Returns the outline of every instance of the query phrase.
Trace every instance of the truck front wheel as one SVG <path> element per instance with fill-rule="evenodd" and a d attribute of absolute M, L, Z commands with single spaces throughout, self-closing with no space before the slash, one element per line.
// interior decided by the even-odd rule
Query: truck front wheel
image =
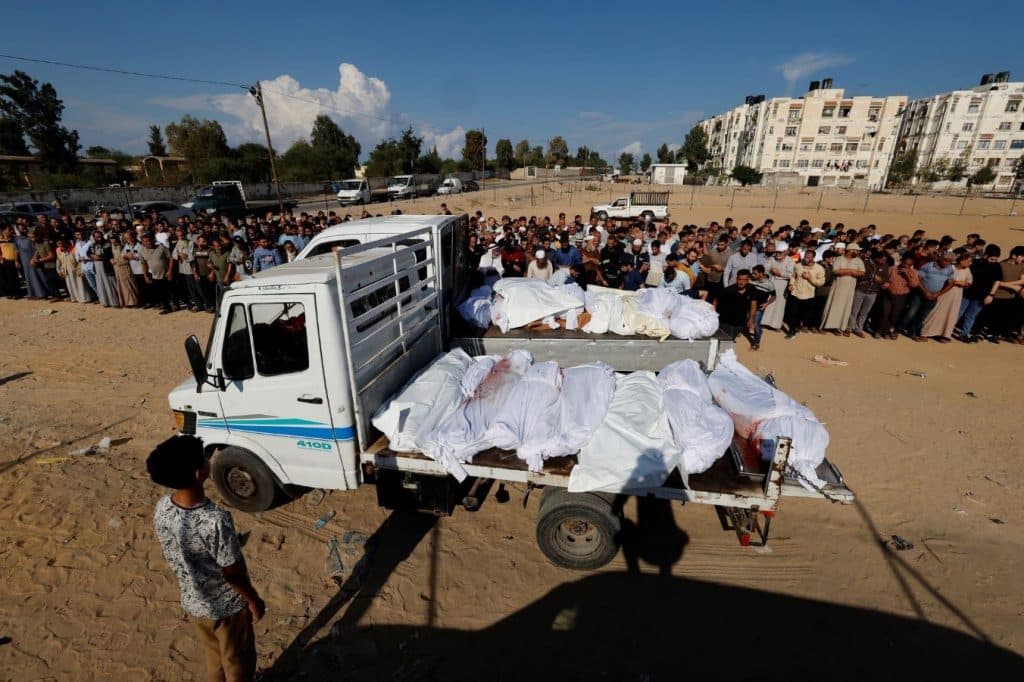
<path fill-rule="evenodd" d="M 265 511 L 271 507 L 277 497 L 278 487 L 274 476 L 258 457 L 244 449 L 232 446 L 215 453 L 211 463 L 211 476 L 217 489 L 229 505 L 239 510 L 251 513 Z"/>
<path fill-rule="evenodd" d="M 654 218 L 654 213 L 651 211 L 645 211 L 641 213 L 641 218 L 653 220 Z"/>
<path fill-rule="evenodd" d="M 561 567 L 580 570 L 592 570 L 604 566 L 617 555 L 620 544 L 621 518 L 614 510 L 614 496 L 595 493 L 573 493 L 557 488 L 546 488 L 541 500 L 536 532 L 538 546 L 551 562 Z"/>
<path fill-rule="evenodd" d="M 596 215 L 599 220 L 603 222 L 604 221 L 608 218 L 608 214 L 607 212 L 602 210 L 603 211 L 599 211 Z"/>

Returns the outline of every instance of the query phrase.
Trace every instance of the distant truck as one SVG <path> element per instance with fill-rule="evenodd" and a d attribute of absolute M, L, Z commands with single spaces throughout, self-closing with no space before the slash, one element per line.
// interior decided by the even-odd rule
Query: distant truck
<path fill-rule="evenodd" d="M 463 184 L 461 180 L 457 178 L 446 178 L 438 188 L 436 193 L 439 195 L 448 195 L 461 193 L 463 190 Z"/>
<path fill-rule="evenodd" d="M 388 187 L 388 198 L 393 201 L 433 195 L 439 185 L 439 175 L 418 174 L 416 175 L 401 175 L 393 177 Z"/>
<path fill-rule="evenodd" d="M 601 221 L 610 218 L 615 220 L 639 218 L 663 219 L 668 216 L 668 210 L 669 192 L 633 192 L 627 197 L 619 197 L 609 204 L 592 206 L 591 215 L 596 215 Z"/>
<path fill-rule="evenodd" d="M 198 214 L 207 213 L 224 215 L 228 217 L 237 218 L 269 211 L 276 211 L 279 203 L 275 200 L 267 200 L 247 201 L 241 181 L 215 181 L 210 185 L 202 187 L 192 201 L 184 205 Z M 297 201 L 285 199 L 282 203 L 285 210 L 295 208 Z"/>

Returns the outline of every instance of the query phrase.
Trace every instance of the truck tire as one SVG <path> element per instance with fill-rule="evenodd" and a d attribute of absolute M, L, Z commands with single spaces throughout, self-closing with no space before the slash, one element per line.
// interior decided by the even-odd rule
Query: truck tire
<path fill-rule="evenodd" d="M 607 212 L 602 210 L 603 211 L 599 211 L 596 215 L 598 219 L 602 222 L 608 218 L 608 216 Z"/>
<path fill-rule="evenodd" d="M 263 462 L 249 451 L 234 446 L 230 446 L 214 454 L 211 464 L 211 476 L 217 489 L 228 504 L 237 509 L 250 513 L 265 511 L 271 507 L 277 497 L 279 489 L 276 479 Z"/>
<path fill-rule="evenodd" d="M 645 211 L 643 212 L 642 212 L 640 217 L 646 219 L 649 217 L 653 221 L 654 217 L 654 213 L 651 211 Z"/>
<path fill-rule="evenodd" d="M 604 566 L 617 555 L 620 544 L 621 519 L 613 507 L 614 497 L 595 493 L 571 493 L 561 488 L 546 488 L 541 499 L 536 532 L 538 546 L 548 559 L 557 566 L 579 570 L 592 570 Z"/>

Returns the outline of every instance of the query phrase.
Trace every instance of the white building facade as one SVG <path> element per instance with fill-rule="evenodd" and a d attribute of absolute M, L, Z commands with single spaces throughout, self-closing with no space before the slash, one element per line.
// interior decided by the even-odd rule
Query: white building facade
<path fill-rule="evenodd" d="M 820 82 L 813 80 L 807 93 L 797 98 L 779 97 L 766 99 L 762 96 L 748 97 L 743 105 L 699 123 L 708 135 L 712 162 L 727 172 L 740 163 L 765 173 L 765 184 L 793 184 L 809 186 L 860 187 L 878 189 L 883 186 L 896 145 L 896 138 L 907 101 L 907 96 L 872 97 L 864 96 L 847 97 L 842 88 L 833 88 L 831 78 Z"/>
<path fill-rule="evenodd" d="M 971 89 L 948 92 L 909 102 L 899 135 L 897 151 L 917 152 L 918 184 L 925 183 L 924 170 L 941 167 L 950 168 L 958 162 L 963 165 L 965 178 L 973 175 L 985 164 L 995 172 L 995 182 L 987 186 L 999 191 L 1010 191 L 1014 184 L 1014 172 L 1017 162 L 1024 153 L 1024 82 L 1010 82 L 1008 72 L 983 75 L 980 85 Z"/>

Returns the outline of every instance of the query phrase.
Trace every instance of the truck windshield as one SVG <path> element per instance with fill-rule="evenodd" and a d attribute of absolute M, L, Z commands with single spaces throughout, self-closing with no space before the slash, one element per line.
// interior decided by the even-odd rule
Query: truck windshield
<path fill-rule="evenodd" d="M 362 182 L 355 180 L 350 180 L 341 182 L 341 190 L 357 190 L 361 189 Z"/>

